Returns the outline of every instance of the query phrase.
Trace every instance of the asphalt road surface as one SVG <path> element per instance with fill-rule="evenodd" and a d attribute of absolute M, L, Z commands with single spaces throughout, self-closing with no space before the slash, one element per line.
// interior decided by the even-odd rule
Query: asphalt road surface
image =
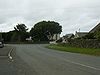
<path fill-rule="evenodd" d="M 17 50 L 13 51 L 13 61 L 6 58 L 4 59 L 2 58 L 2 62 L 1 61 L 0 64 L 0 75 L 100 75 L 100 57 L 93 56 L 80 54 L 74 53 L 64 52 L 48 49 L 44 47 L 47 45 L 37 44 L 26 44 L 24 45 L 13 45 L 16 49 Z M 1 63 L 4 62 L 6 63 Z"/>

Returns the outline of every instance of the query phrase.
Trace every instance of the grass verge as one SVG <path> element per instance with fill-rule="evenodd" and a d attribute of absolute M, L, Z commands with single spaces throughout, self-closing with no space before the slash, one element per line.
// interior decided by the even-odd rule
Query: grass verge
<path fill-rule="evenodd" d="M 100 49 L 86 48 L 72 47 L 73 46 L 63 45 L 57 44 L 59 45 L 50 45 L 45 47 L 47 48 L 56 50 L 69 52 L 76 53 L 86 54 L 91 55 L 100 56 Z"/>

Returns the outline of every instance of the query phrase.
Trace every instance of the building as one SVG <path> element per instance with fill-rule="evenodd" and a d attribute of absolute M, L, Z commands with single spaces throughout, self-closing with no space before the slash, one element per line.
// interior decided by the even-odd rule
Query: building
<path fill-rule="evenodd" d="M 88 32 L 78 32 L 76 31 L 74 39 L 75 38 L 80 38 L 88 34 Z"/>
<path fill-rule="evenodd" d="M 60 39 L 60 34 L 54 34 L 53 39 L 54 41 L 55 39 L 55 41 Z"/>
<path fill-rule="evenodd" d="M 90 31 L 89 33 L 95 33 L 95 32 L 100 30 L 100 23 L 98 24 L 91 30 Z"/>
<path fill-rule="evenodd" d="M 26 41 L 32 41 L 32 37 L 31 36 L 28 38 L 26 38 Z"/>
<path fill-rule="evenodd" d="M 74 34 L 67 34 L 63 37 L 70 39 L 73 39 L 74 38 Z"/>
<path fill-rule="evenodd" d="M 67 34 L 61 38 L 62 43 L 68 43 L 68 39 L 74 39 L 74 34 Z"/>
<path fill-rule="evenodd" d="M 100 30 L 100 23 L 96 25 L 93 29 L 88 32 L 77 32 L 76 30 L 75 37 L 76 38 L 80 38 L 88 34 L 89 33 L 95 33 L 95 32 Z"/>
<path fill-rule="evenodd" d="M 60 38 L 60 34 L 54 34 L 53 37 L 51 35 L 49 38 L 50 41 L 51 39 L 50 44 L 57 44 L 57 42 Z"/>
<path fill-rule="evenodd" d="M 50 32 L 48 36 L 47 34 L 47 38 L 52 41 L 55 41 L 60 39 L 60 34 L 59 33 L 57 34 L 53 34 L 53 37 Z"/>

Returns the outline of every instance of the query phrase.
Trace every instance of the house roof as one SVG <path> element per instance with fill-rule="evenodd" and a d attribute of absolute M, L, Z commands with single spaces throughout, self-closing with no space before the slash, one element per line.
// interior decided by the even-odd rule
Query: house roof
<path fill-rule="evenodd" d="M 99 28 L 100 30 L 100 23 L 96 25 L 89 33 L 93 33 L 97 31 Z"/>
<path fill-rule="evenodd" d="M 67 34 L 63 37 L 70 38 L 71 38 L 75 35 L 73 34 Z"/>
<path fill-rule="evenodd" d="M 76 32 L 76 34 L 80 37 L 82 37 L 88 34 L 88 32 Z"/>

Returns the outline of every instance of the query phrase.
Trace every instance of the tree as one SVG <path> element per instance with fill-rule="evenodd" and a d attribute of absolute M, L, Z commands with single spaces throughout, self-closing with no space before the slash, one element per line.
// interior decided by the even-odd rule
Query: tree
<path fill-rule="evenodd" d="M 11 31 L 10 31 L 2 34 L 2 36 L 4 40 L 4 42 L 11 42 L 12 41 L 12 37 L 15 33 L 15 30 Z"/>
<path fill-rule="evenodd" d="M 24 25 L 26 24 L 20 24 L 16 25 L 16 27 L 14 27 L 15 30 L 19 32 L 25 32 L 29 29 Z"/>
<path fill-rule="evenodd" d="M 14 26 L 15 31 L 15 35 L 14 33 L 12 38 L 14 39 L 18 39 L 16 40 L 18 41 L 25 41 L 26 37 L 27 39 L 28 31 L 27 33 L 28 28 L 24 25 L 26 24 L 18 24 L 18 26 L 17 24 L 15 28 Z M 16 37 L 17 37 L 18 38 L 16 38 Z"/>
<path fill-rule="evenodd" d="M 62 26 L 59 25 L 59 23 L 52 21 L 42 21 L 40 22 L 39 22 L 36 24 L 34 26 L 30 31 L 30 33 L 34 40 L 41 41 L 45 41 L 50 40 L 50 37 L 53 37 L 54 34 L 58 34 L 59 32 L 59 35 L 62 31 Z"/>
<path fill-rule="evenodd" d="M 14 29 L 14 30 L 4 33 L 2 33 L 2 36 L 4 40 L 4 42 L 22 42 L 26 40 L 26 38 L 30 37 L 29 36 L 29 32 L 27 32 L 28 28 L 24 25 L 26 24 L 19 24 L 15 26 Z"/>

